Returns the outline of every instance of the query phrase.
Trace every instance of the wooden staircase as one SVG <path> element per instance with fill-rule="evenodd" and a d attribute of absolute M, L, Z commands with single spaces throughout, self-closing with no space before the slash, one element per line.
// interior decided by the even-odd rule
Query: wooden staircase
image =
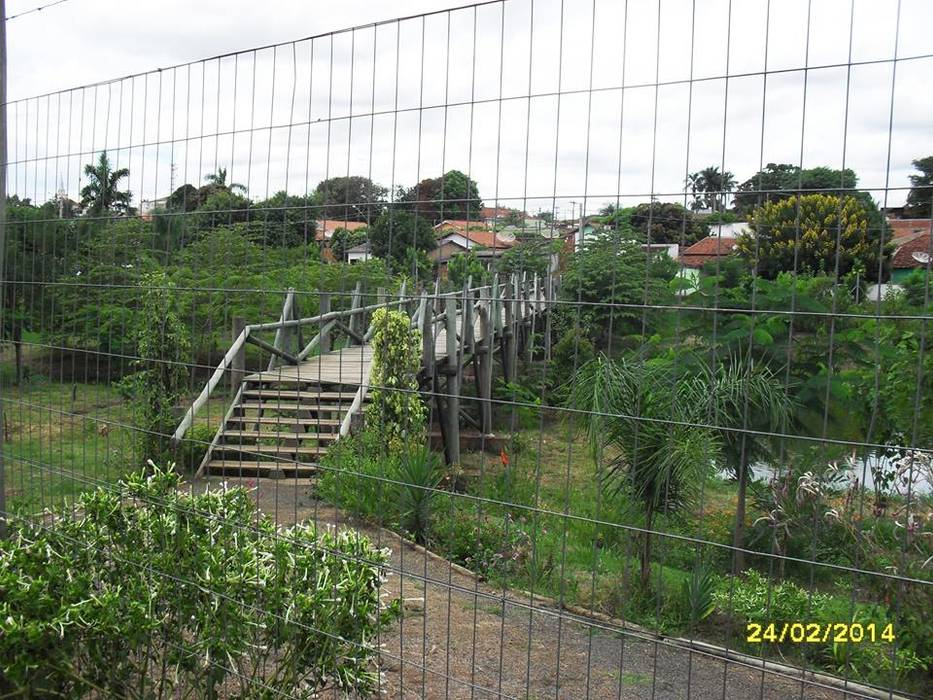
<path fill-rule="evenodd" d="M 360 387 L 315 381 L 310 378 L 284 377 L 277 373 L 259 374 L 246 377 L 205 455 L 202 468 L 205 475 L 285 477 L 308 478 L 316 472 L 319 460 L 339 437 L 341 428 Z"/>

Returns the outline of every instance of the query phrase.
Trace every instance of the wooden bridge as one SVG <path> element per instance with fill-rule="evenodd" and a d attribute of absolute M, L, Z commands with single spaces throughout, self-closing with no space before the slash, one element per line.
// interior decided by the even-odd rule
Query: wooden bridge
<path fill-rule="evenodd" d="M 549 332 L 541 317 L 549 309 L 555 293 L 554 279 L 513 275 L 476 288 L 468 282 L 462 290 L 445 293 L 420 291 L 408 296 L 404 284 L 397 298 L 389 299 L 384 290 L 377 291 L 375 304 L 363 305 L 360 284 L 354 290 L 348 310 L 331 311 L 331 294 L 320 294 L 318 315 L 300 319 L 295 291 L 288 290 L 279 321 L 249 325 L 234 320 L 234 341 L 197 398 L 191 404 L 172 437 L 178 445 L 225 376 L 230 378 L 233 397 L 200 463 L 198 474 L 222 474 L 307 477 L 314 473 L 319 459 L 362 418 L 362 410 L 367 401 L 373 353 L 369 342 L 372 334 L 371 315 L 377 308 L 390 307 L 405 311 L 422 334 L 422 367 L 418 381 L 423 398 L 434 402 L 448 464 L 460 462 L 460 425 L 465 420 L 487 435 L 492 431 L 492 381 L 495 352 L 500 352 L 502 372 L 507 380 L 514 377 L 519 354 L 531 360 L 537 331 Z M 254 344 L 271 356 L 265 369 L 248 373 L 245 367 L 245 344 Z M 464 367 L 473 362 L 475 417 L 463 406 Z M 316 334 L 305 344 L 305 330 L 316 330 Z M 542 348 L 549 349 L 551 340 L 544 336 Z M 274 331 L 272 343 L 261 337 Z"/>

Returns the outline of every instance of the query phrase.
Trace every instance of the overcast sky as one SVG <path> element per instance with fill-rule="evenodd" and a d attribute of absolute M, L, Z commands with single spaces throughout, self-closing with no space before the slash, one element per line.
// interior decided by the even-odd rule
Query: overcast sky
<path fill-rule="evenodd" d="M 913 159 L 933 154 L 933 37 L 933 2 L 901 0 L 899 28 L 896 0 L 813 0 L 808 23 L 808 0 L 696 0 L 647 0 L 564 0 L 516 0 L 328 35 L 332 31 L 458 5 L 436 0 L 365 1 L 231 0 L 71 0 L 8 23 L 10 120 L 10 190 L 42 202 L 62 186 L 74 198 L 82 185 L 81 167 L 105 147 L 120 166 L 130 167 L 134 201 L 167 195 L 172 186 L 200 181 L 221 166 L 257 200 L 282 189 L 301 194 L 326 176 L 362 174 L 386 186 L 407 185 L 456 167 L 477 179 L 485 203 L 568 214 L 583 201 L 590 213 L 606 202 L 632 204 L 655 195 L 681 202 L 685 174 L 714 163 L 744 180 L 768 162 L 851 167 L 880 203 L 902 204 Z M 40 0 L 7 0 L 7 16 L 41 4 Z"/>

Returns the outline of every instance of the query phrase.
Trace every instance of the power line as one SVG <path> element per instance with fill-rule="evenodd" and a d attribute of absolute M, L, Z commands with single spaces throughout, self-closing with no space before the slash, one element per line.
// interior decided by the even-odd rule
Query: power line
<path fill-rule="evenodd" d="M 49 3 L 6 17 L 4 21 L 8 21 L 46 9 L 63 3 L 69 0 L 57 0 L 54 2 Z"/>

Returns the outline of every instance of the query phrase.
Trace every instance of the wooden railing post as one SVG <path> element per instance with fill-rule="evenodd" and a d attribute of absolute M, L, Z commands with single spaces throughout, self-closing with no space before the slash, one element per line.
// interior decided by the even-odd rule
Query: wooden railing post
<path fill-rule="evenodd" d="M 329 329 L 325 330 L 326 326 L 322 325 L 319 343 L 320 353 L 323 354 L 330 352 L 332 348 L 332 341 Z M 330 293 L 321 293 L 319 300 L 319 315 L 330 313 L 331 309 L 331 297 Z"/>
<path fill-rule="evenodd" d="M 460 377 L 462 366 L 460 359 L 460 345 L 457 338 L 457 300 L 452 297 L 445 298 L 446 348 L 447 353 L 445 374 L 447 375 L 446 390 L 447 395 L 445 416 L 446 424 L 445 434 L 447 445 L 447 455 L 449 464 L 455 465 L 460 463 L 460 442 L 459 431 Z"/>
<path fill-rule="evenodd" d="M 240 386 L 245 376 L 245 344 L 242 344 L 234 355 L 231 361 L 230 382 L 230 387 L 231 393 L 236 393 Z M 246 325 L 245 321 L 242 317 L 234 316 L 232 320 L 232 342 L 235 342 L 243 332 Z"/>
<path fill-rule="evenodd" d="M 477 358 L 476 389 L 479 400 L 480 425 L 483 433 L 488 434 L 492 432 L 492 414 L 491 395 L 492 373 L 492 356 L 491 351 L 494 341 L 494 337 L 490 321 L 489 310 L 489 305 L 482 303 L 477 311 L 479 318 L 479 344 L 473 348 Z"/>
<path fill-rule="evenodd" d="M 361 282 L 358 280 L 351 298 L 351 306 L 352 312 L 349 317 L 349 321 L 348 326 L 351 332 L 362 335 L 361 326 L 362 317 L 363 312 L 359 310 L 363 305 L 361 302 Z M 352 334 L 348 340 L 348 345 L 354 344 L 354 338 Z"/>

